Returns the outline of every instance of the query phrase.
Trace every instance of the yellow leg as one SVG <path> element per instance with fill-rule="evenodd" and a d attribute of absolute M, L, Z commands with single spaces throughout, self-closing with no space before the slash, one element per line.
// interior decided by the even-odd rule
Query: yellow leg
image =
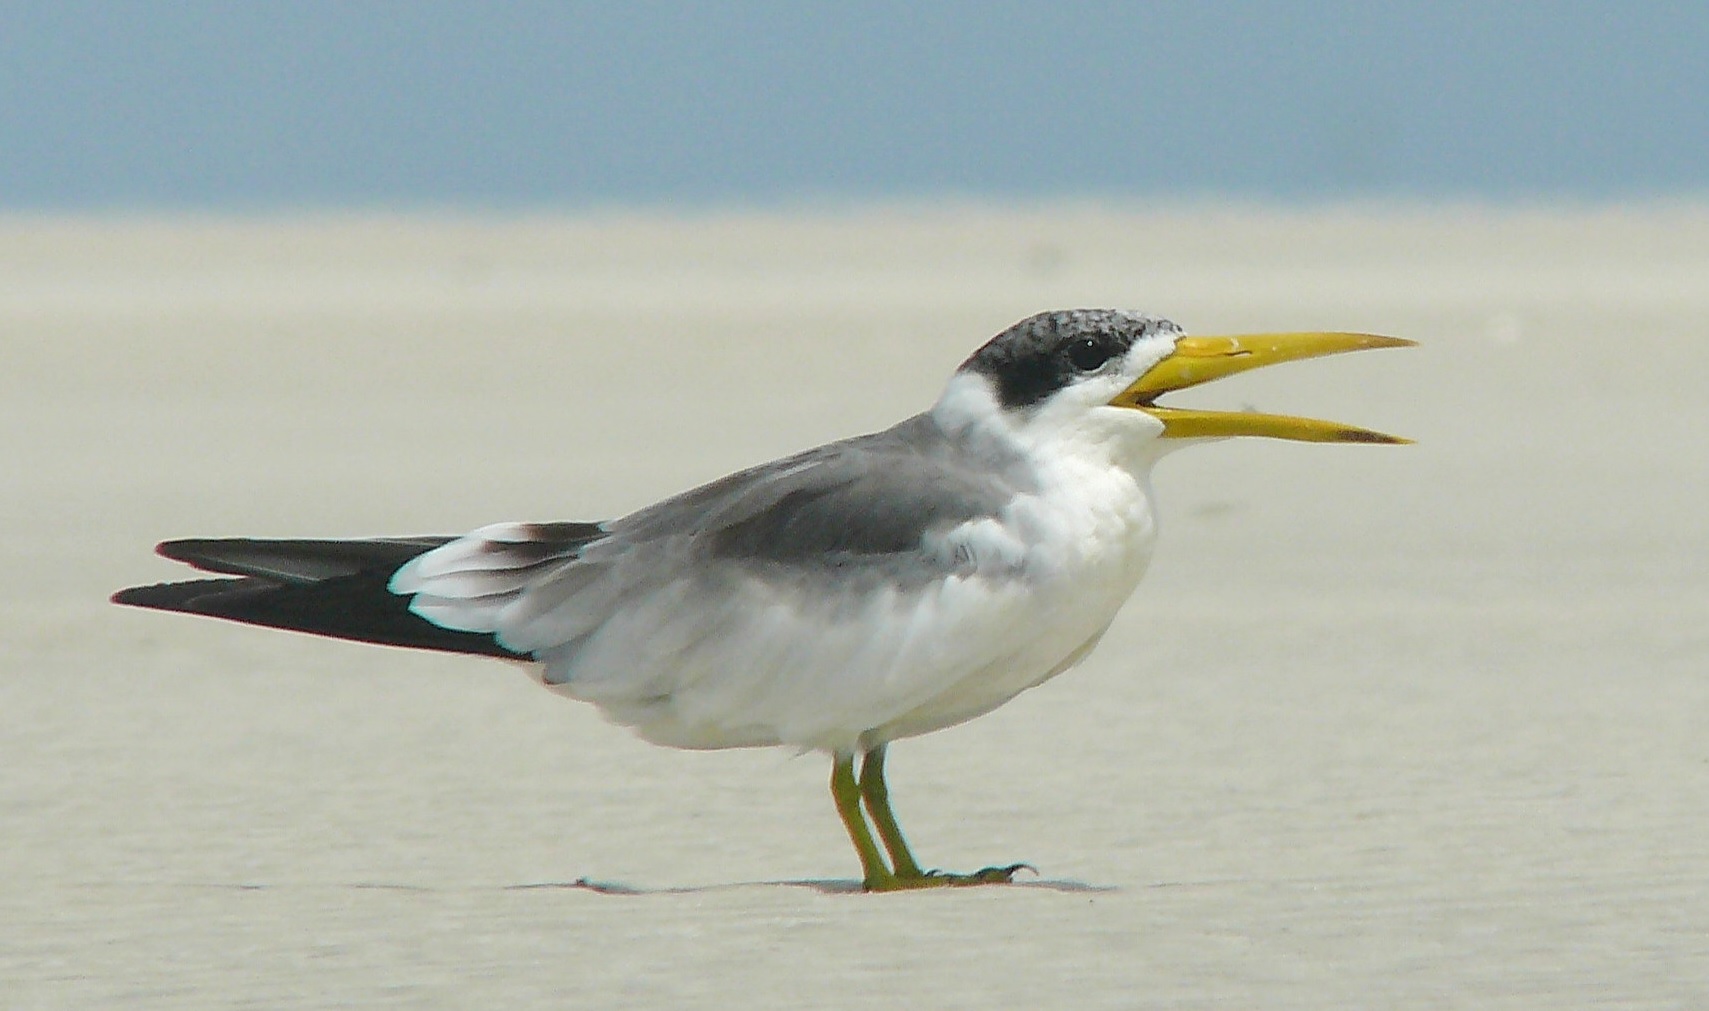
<path fill-rule="evenodd" d="M 868 752 L 857 781 L 853 754 L 836 754 L 829 786 L 840 817 L 861 861 L 863 872 L 863 888 L 867 891 L 886 891 L 934 887 L 1008 883 L 1023 864 L 987 868 L 969 875 L 921 870 L 908 848 L 890 805 L 883 775 L 884 749 L 882 745 Z M 895 871 L 886 863 L 862 810 L 863 800 L 895 865 Z"/>
<path fill-rule="evenodd" d="M 897 878 L 885 863 L 867 825 L 861 809 L 861 788 L 855 777 L 853 755 L 837 754 L 834 759 L 830 785 L 833 798 L 846 830 L 861 860 L 863 871 L 863 887 L 868 891 L 892 890 L 897 887 Z"/>
<path fill-rule="evenodd" d="M 861 768 L 859 787 L 874 827 L 891 859 L 895 876 L 900 879 L 916 879 L 926 877 L 910 851 L 890 804 L 884 774 L 885 745 L 881 744 L 867 752 Z"/>

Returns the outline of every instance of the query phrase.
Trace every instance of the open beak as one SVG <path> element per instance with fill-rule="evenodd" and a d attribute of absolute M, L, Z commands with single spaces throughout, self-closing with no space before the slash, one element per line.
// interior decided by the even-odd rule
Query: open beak
<path fill-rule="evenodd" d="M 1164 422 L 1164 438 L 1217 438 L 1237 436 L 1257 436 L 1301 441 L 1403 444 L 1411 440 L 1333 422 L 1252 412 L 1228 412 L 1162 407 L 1154 403 L 1161 395 L 1248 370 L 1278 363 L 1366 349 L 1415 346 L 1411 340 L 1366 334 L 1329 332 L 1295 332 L 1225 336 L 1186 336 L 1178 339 L 1174 351 L 1111 401 L 1111 405 L 1144 410 Z"/>

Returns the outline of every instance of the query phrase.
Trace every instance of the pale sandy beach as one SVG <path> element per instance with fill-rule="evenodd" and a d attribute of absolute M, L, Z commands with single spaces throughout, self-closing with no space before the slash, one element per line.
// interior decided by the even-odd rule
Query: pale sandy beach
<path fill-rule="evenodd" d="M 1709 205 L 1620 210 L 987 208 L 519 218 L 0 220 L 0 953 L 0 1008 L 639 1007 L 1699 1008 L 1709 999 Z M 604 519 L 748 463 L 887 424 L 927 406 L 966 353 L 1023 314 L 1082 304 L 1160 312 L 1199 332 L 1350 328 L 1418 339 L 1421 348 L 1292 365 L 1177 395 L 1175 403 L 1311 414 L 1415 437 L 1415 447 L 1227 443 L 1170 457 L 1156 474 L 1166 525 L 1152 573 L 1090 662 L 985 718 L 892 749 L 893 796 L 922 859 L 956 870 L 1024 860 L 1040 870 L 1019 887 L 850 895 L 858 867 L 828 800 L 822 756 L 654 749 L 497 663 L 353 645 L 108 606 L 111 590 L 184 574 L 149 551 L 157 539 L 195 535 L 346 536 L 459 532 L 498 519 Z"/>

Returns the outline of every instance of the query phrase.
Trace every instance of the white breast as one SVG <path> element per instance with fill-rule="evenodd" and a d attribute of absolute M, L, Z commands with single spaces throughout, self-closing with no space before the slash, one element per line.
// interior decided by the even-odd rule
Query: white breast
<path fill-rule="evenodd" d="M 1090 652 L 1142 578 L 1155 544 L 1155 523 L 1145 479 L 1115 468 L 1064 468 L 1072 473 L 1055 475 L 1039 495 L 1018 499 L 1002 519 L 1005 539 L 1025 543 L 1025 566 L 1011 576 L 994 570 L 963 585 L 946 583 L 939 592 L 942 611 L 966 611 L 956 616 L 966 632 L 953 641 L 964 653 L 957 665 L 965 673 L 869 733 L 866 744 L 925 733 L 974 718 L 1077 664 Z"/>

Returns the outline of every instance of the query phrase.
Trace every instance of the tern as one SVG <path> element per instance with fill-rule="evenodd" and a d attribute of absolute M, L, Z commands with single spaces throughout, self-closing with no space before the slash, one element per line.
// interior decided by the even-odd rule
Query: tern
<path fill-rule="evenodd" d="M 1145 573 L 1158 529 L 1150 473 L 1166 452 L 1198 442 L 1244 435 L 1329 443 L 1404 443 L 1405 439 L 1327 421 L 1252 412 L 1219 412 L 1158 405 L 1161 395 L 1273 363 L 1414 342 L 1362 333 L 1308 332 L 1193 337 L 1163 318 L 1122 310 L 1086 309 L 1037 313 L 995 336 L 961 364 L 932 408 L 879 432 L 835 442 L 739 472 L 606 522 L 500 522 L 466 534 L 350 540 L 187 539 L 162 542 L 158 554 L 223 577 L 124 589 L 113 602 L 373 643 L 501 658 L 524 663 L 545 688 L 588 703 L 652 743 L 688 749 L 782 746 L 832 757 L 831 792 L 870 891 L 1009 882 L 1023 863 L 958 874 L 922 869 L 905 839 L 890 803 L 883 767 L 889 743 L 970 721 L 1077 665 L 1093 650 Z"/>

